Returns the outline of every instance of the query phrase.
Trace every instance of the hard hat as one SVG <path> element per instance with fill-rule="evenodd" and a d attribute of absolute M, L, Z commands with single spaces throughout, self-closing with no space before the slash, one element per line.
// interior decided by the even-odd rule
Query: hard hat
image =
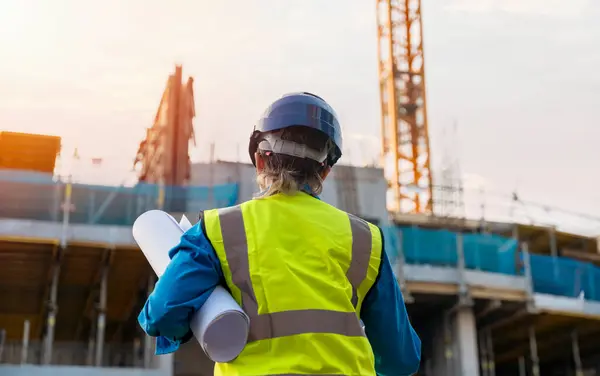
<path fill-rule="evenodd" d="M 321 98 L 313 94 L 305 92 L 286 94 L 270 105 L 256 125 L 250 138 L 249 149 L 250 158 L 255 166 L 255 153 L 258 149 L 271 151 L 275 153 L 290 155 L 295 157 L 312 159 L 332 167 L 342 155 L 342 135 L 340 126 L 335 112 L 331 106 Z M 314 129 L 326 135 L 329 139 L 326 148 L 322 150 L 315 150 L 291 141 L 280 139 L 280 131 L 290 127 L 305 127 Z"/>

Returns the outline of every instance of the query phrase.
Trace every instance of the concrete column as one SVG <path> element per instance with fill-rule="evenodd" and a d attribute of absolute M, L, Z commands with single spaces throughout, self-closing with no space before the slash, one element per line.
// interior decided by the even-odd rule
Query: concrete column
<path fill-rule="evenodd" d="M 1 329 L 0 332 L 0 363 L 2 363 L 2 356 L 3 356 L 6 339 L 6 329 Z"/>
<path fill-rule="evenodd" d="M 451 317 L 452 312 L 448 312 L 444 314 L 442 330 L 444 340 L 443 344 L 444 358 L 444 367 L 442 373 L 452 375 L 456 366 L 457 359 L 456 358 L 457 349 L 456 348 L 456 344 L 454 341 L 454 332 Z"/>
<path fill-rule="evenodd" d="M 550 248 L 550 252 L 552 257 L 553 273 L 554 279 L 558 280 L 560 277 L 559 272 L 559 268 L 557 260 L 558 254 L 558 250 L 556 234 L 556 230 L 554 226 L 550 228 L 549 227 L 548 232 Z"/>
<path fill-rule="evenodd" d="M 464 252 L 464 248 L 463 235 L 459 233 L 456 236 L 457 260 L 457 269 L 459 277 L 459 305 L 470 306 L 473 304 L 469 291 L 466 280 L 466 264 Z"/>
<path fill-rule="evenodd" d="M 29 349 L 30 327 L 30 323 L 29 319 L 24 321 L 23 334 L 22 342 L 21 355 L 21 364 L 26 364 L 27 362 L 28 355 Z"/>
<path fill-rule="evenodd" d="M 429 335 L 435 339 L 432 344 L 432 351 L 430 359 L 429 358 L 431 375 L 458 376 L 480 376 L 479 351 L 477 336 L 477 329 L 475 323 L 475 316 L 472 308 L 467 306 L 457 306 L 432 318 L 428 327 L 430 331 Z M 486 350 L 489 358 L 489 346 Z"/>
<path fill-rule="evenodd" d="M 455 375 L 459 375 L 480 376 L 480 370 L 478 352 L 477 331 L 474 313 L 472 308 L 468 307 L 461 307 L 457 309 L 452 322 L 453 323 L 454 341 L 458 350 L 458 360 L 455 371 Z"/>
<path fill-rule="evenodd" d="M 539 360 L 538 353 L 536 336 L 534 327 L 533 326 L 529 328 L 530 355 L 531 361 L 531 370 L 532 376 L 540 376 Z"/>
<path fill-rule="evenodd" d="M 578 376 L 583 376 L 583 369 L 578 340 L 578 332 L 574 329 L 571 334 L 573 359 L 575 367 L 575 375 Z"/>
<path fill-rule="evenodd" d="M 527 306 L 527 310 L 531 313 L 535 313 L 536 309 L 535 307 L 534 294 L 533 280 L 531 266 L 531 261 L 528 247 L 528 243 L 522 243 L 521 246 L 523 258 L 524 270 L 524 274 L 526 282 Z"/>
<path fill-rule="evenodd" d="M 527 376 L 526 365 L 525 357 L 521 356 L 518 360 L 519 372 L 519 376 Z"/>
<path fill-rule="evenodd" d="M 144 353 L 143 360 L 144 368 L 152 368 L 152 360 L 154 356 L 153 354 L 154 346 L 154 338 L 146 335 L 144 337 Z M 152 272 L 148 279 L 147 296 L 149 296 L 153 290 L 154 285 L 155 281 L 155 276 Z"/>
<path fill-rule="evenodd" d="M 141 342 L 140 340 L 138 337 L 134 338 L 133 347 L 133 365 L 135 368 L 139 368 L 141 364 L 140 363 L 140 354 L 142 351 Z"/>
<path fill-rule="evenodd" d="M 88 344 L 86 356 L 86 365 L 91 366 L 94 364 L 95 346 L 96 324 L 95 320 L 91 320 L 90 329 L 88 337 Z"/>
<path fill-rule="evenodd" d="M 43 351 L 42 364 L 50 364 L 52 360 L 52 355 L 54 336 L 56 316 L 58 308 L 57 305 L 57 294 L 60 270 L 60 264 L 57 260 L 53 268 L 53 273 L 50 291 L 50 298 L 48 304 L 48 312 L 46 326 L 46 335 L 44 339 L 44 346 Z"/>
<path fill-rule="evenodd" d="M 143 368 L 150 369 L 148 368 L 153 368 L 154 348 L 154 338 L 151 337 L 147 335 L 146 334 L 144 338 L 143 357 Z"/>
<path fill-rule="evenodd" d="M 481 373 L 482 376 L 489 376 L 489 368 L 487 348 L 485 344 L 486 344 L 486 334 L 483 330 L 479 334 L 478 342 L 479 346 L 480 359 Z"/>
<path fill-rule="evenodd" d="M 441 312 L 433 318 L 428 326 L 430 330 L 430 336 L 435 339 L 431 344 L 432 348 L 432 353 L 428 363 L 429 369 L 426 374 L 426 376 L 442 375 L 453 376 L 454 362 L 454 352 L 452 346 L 452 333 L 451 322 L 449 314 L 445 314 Z"/>
<path fill-rule="evenodd" d="M 551 256 L 556 257 L 558 257 L 558 250 L 556 234 L 556 230 L 554 226 L 553 226 L 548 229 L 548 233 L 550 246 L 550 250 Z"/>
<path fill-rule="evenodd" d="M 491 330 L 487 329 L 485 333 L 486 333 L 486 341 L 485 346 L 487 350 L 488 360 L 488 372 L 489 376 L 495 376 L 495 357 L 493 345 L 493 339 Z"/>
<path fill-rule="evenodd" d="M 161 376 L 173 376 L 174 374 L 174 354 L 172 353 L 170 354 L 157 356 L 158 369 L 160 370 Z"/>
<path fill-rule="evenodd" d="M 105 265 L 102 271 L 101 279 L 97 321 L 96 328 L 95 360 L 95 366 L 98 367 L 102 366 L 105 331 L 106 310 L 107 300 L 107 289 L 108 267 L 109 266 Z"/>

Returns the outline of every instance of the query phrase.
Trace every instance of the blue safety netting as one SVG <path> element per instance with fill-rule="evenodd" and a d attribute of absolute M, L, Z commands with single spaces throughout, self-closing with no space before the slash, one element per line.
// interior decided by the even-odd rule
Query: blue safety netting
<path fill-rule="evenodd" d="M 446 230 L 432 230 L 415 227 L 388 227 L 383 229 L 386 249 L 389 258 L 394 261 L 402 250 L 406 263 L 415 264 L 424 264 L 438 266 L 456 266 L 458 261 L 457 246 L 457 233 Z M 517 243 L 515 240 L 491 234 L 463 234 L 462 237 L 466 268 L 470 269 L 515 275 L 517 271 L 516 260 Z"/>
<path fill-rule="evenodd" d="M 590 263 L 583 262 L 564 257 L 556 257 L 544 255 L 531 254 L 530 259 L 533 288 L 535 292 L 574 298 L 583 294 L 585 299 L 600 301 L 600 268 Z M 456 267 L 458 258 L 457 249 L 457 233 L 445 230 L 432 230 L 415 227 L 387 227 L 382 229 L 385 237 L 385 249 L 391 261 L 395 262 L 402 251 L 407 264 L 424 264 L 438 266 Z M 514 275 L 524 275 L 523 254 L 517 250 L 517 242 L 512 239 L 490 234 L 463 234 L 463 244 L 467 269 Z"/>
<path fill-rule="evenodd" d="M 71 205 L 68 206 L 70 213 L 69 223 L 105 224 L 118 225 L 131 225 L 137 216 L 145 211 L 158 208 L 171 212 L 184 213 L 196 213 L 201 210 L 234 205 L 238 200 L 238 184 L 223 184 L 210 187 L 203 186 L 185 187 L 162 187 L 152 184 L 139 184 L 132 187 L 72 184 Z M 66 201 L 67 183 L 53 180 L 51 176 L 42 174 L 0 171 L 0 217 L 54 221 L 62 221 Z"/>
<path fill-rule="evenodd" d="M 600 300 L 600 269 L 593 264 L 587 263 L 564 257 L 556 257 L 532 254 L 530 257 L 534 291 L 541 293 L 571 297 L 579 297 L 582 293 L 585 299 L 594 300 Z"/>

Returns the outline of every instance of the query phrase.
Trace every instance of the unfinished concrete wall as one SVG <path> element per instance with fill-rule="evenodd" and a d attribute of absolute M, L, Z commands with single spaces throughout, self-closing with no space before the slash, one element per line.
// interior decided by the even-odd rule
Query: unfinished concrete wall
<path fill-rule="evenodd" d="M 389 223 L 386 205 L 386 196 L 387 184 L 382 169 L 374 168 L 351 167 L 351 177 L 346 172 L 342 178 L 341 171 L 346 170 L 348 166 L 339 166 L 340 168 L 334 167 L 324 185 L 324 189 L 321 198 L 325 201 L 344 210 L 348 210 L 339 196 L 340 190 L 352 190 L 351 184 L 355 183 L 358 213 L 357 214 L 367 219 L 383 224 Z M 201 185 L 208 186 L 217 184 L 234 183 L 239 183 L 239 202 L 250 200 L 258 190 L 255 179 L 255 168 L 250 164 L 231 162 L 216 162 L 212 164 L 200 163 L 192 164 L 190 185 Z"/>

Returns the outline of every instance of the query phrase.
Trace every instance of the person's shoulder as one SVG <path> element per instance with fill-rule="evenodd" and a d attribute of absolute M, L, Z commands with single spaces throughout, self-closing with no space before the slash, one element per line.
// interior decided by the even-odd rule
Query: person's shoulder
<path fill-rule="evenodd" d="M 242 203 L 230 206 L 229 206 L 218 208 L 209 209 L 200 211 L 199 215 L 198 216 L 199 221 L 203 221 L 206 217 L 210 217 L 213 215 L 217 215 L 222 214 L 240 209 L 243 205 L 247 203 L 248 201 Z"/>

